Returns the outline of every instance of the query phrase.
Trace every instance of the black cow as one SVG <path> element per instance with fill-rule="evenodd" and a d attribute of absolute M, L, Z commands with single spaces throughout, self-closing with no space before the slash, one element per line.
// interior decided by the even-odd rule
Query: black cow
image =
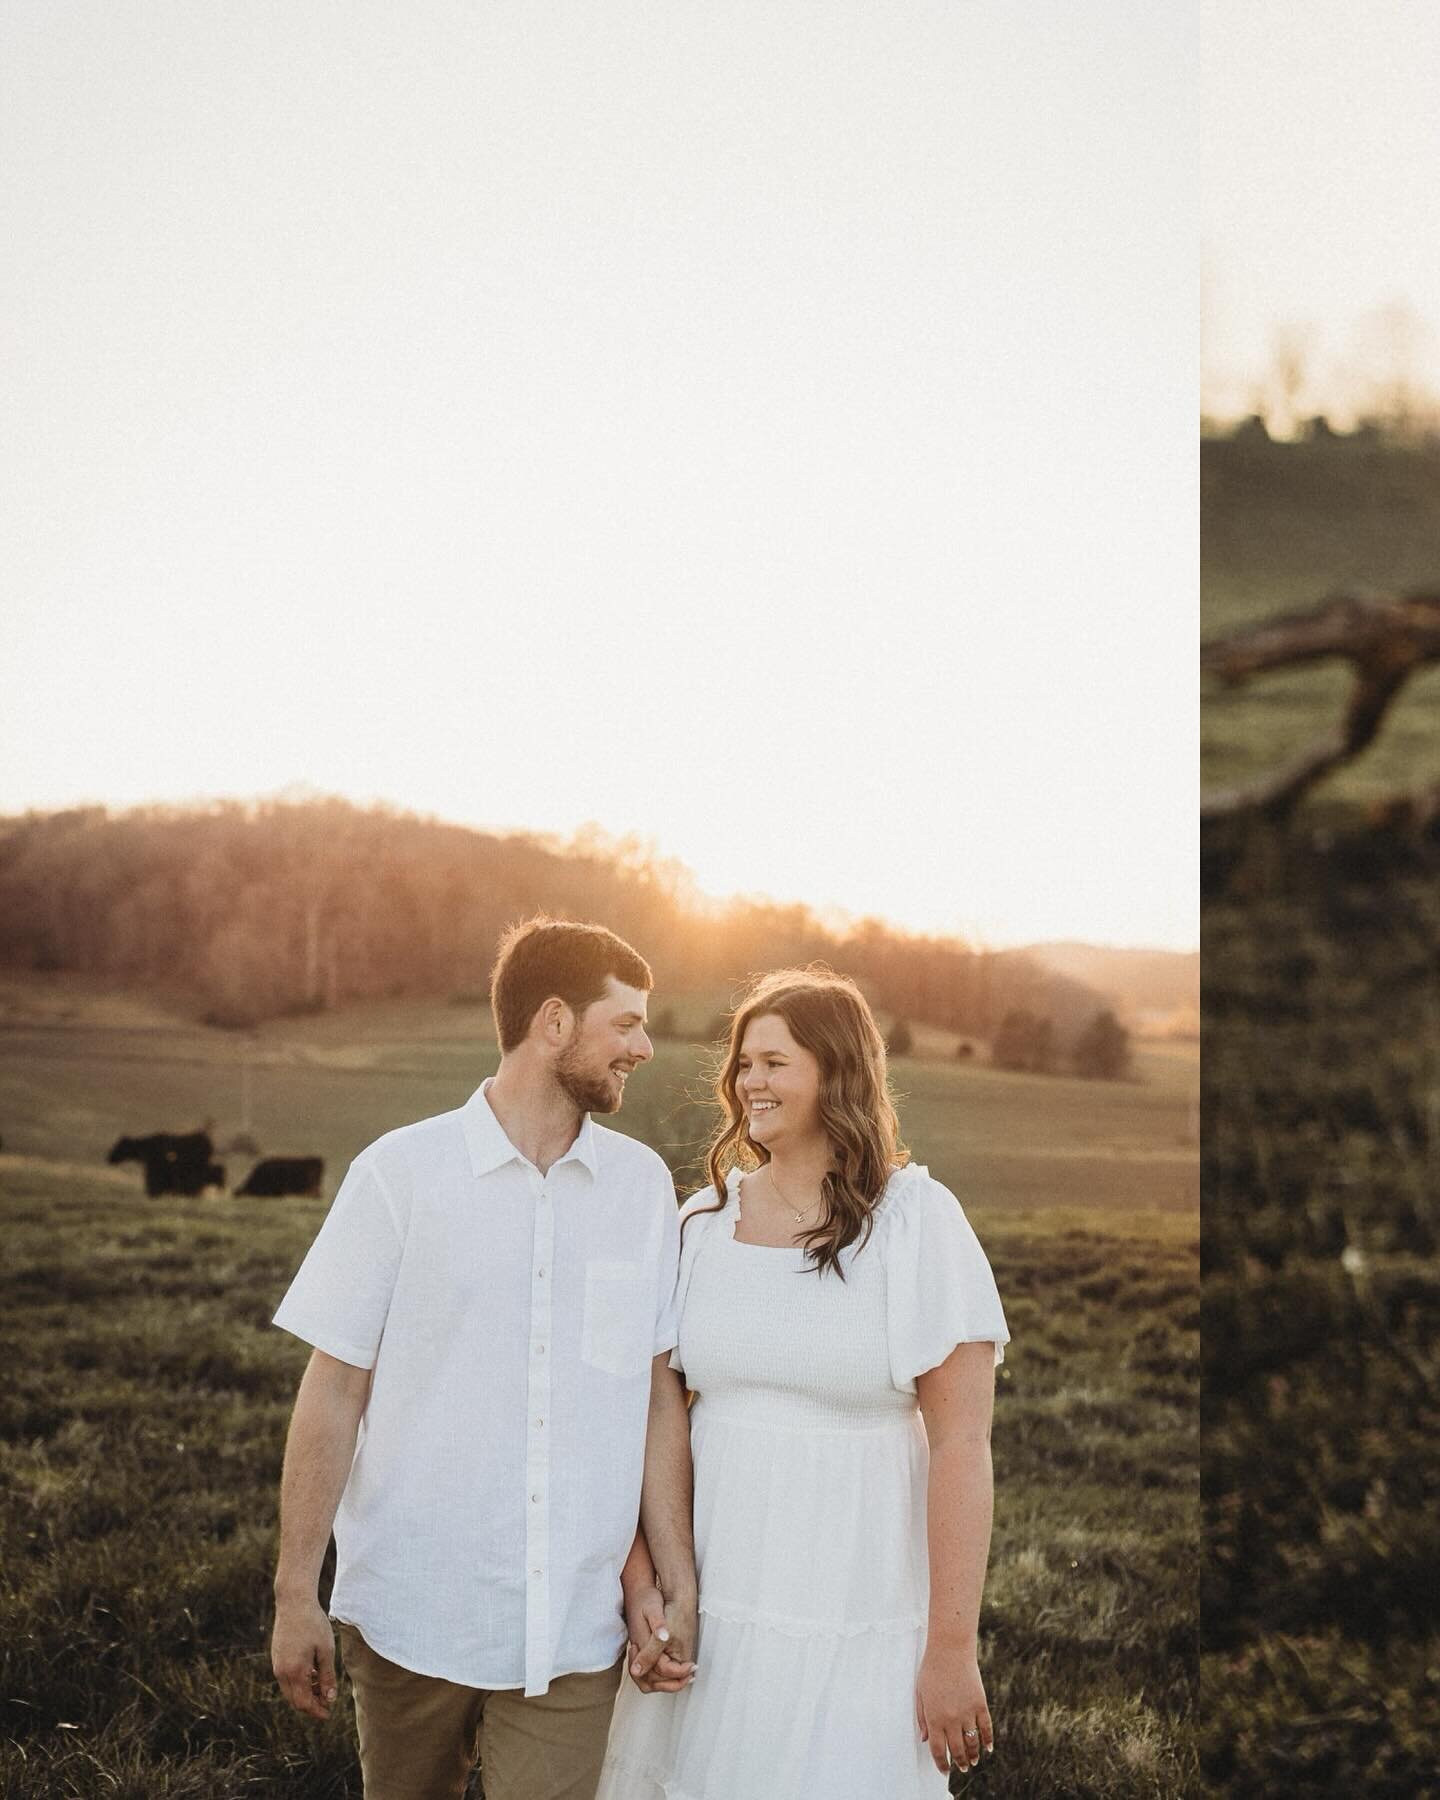
<path fill-rule="evenodd" d="M 323 1159 L 317 1156 L 268 1158 L 257 1163 L 242 1186 L 236 1190 L 237 1194 L 261 1197 L 278 1197 L 296 1195 L 304 1197 L 319 1197 L 324 1170 Z"/>
<path fill-rule="evenodd" d="M 113 1165 L 137 1160 L 144 1165 L 146 1192 L 150 1198 L 171 1193 L 192 1197 L 198 1196 L 206 1186 L 217 1185 L 224 1189 L 224 1168 L 213 1160 L 214 1148 L 207 1131 L 185 1134 L 157 1133 L 141 1138 L 121 1137 L 112 1148 L 106 1160 Z"/>

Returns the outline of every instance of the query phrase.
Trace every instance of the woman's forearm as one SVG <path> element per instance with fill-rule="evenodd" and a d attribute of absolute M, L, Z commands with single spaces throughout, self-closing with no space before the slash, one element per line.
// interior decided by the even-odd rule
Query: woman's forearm
<path fill-rule="evenodd" d="M 621 1572 L 622 1589 L 627 1597 L 642 1588 L 652 1588 L 656 1586 L 656 1573 L 643 1528 L 638 1528 L 632 1546 Z"/>
<path fill-rule="evenodd" d="M 658 1360 L 654 1371 L 646 1443 L 641 1509 L 642 1535 L 667 1599 L 695 1592 L 695 1576 L 692 1522 L 692 1472 L 688 1418 L 683 1389 L 678 1377 Z"/>
<path fill-rule="evenodd" d="M 989 1550 L 993 1513 L 993 1469 L 988 1435 L 978 1438 L 958 1434 L 932 1448 L 927 1496 L 930 1591 L 928 1643 L 973 1651 L 977 1644 L 979 1615 Z"/>

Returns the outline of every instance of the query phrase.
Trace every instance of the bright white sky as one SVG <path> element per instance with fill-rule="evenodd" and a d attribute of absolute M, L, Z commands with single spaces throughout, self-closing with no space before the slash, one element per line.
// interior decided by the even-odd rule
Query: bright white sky
<path fill-rule="evenodd" d="M 1440 167 L 1440 5 L 1430 0 L 1203 0 L 1203 184 L 1205 388 L 1206 407 L 1222 417 L 1256 410 L 1255 387 L 1266 375 L 1276 326 L 1300 327 L 1308 336 L 1312 383 L 1298 410 L 1327 410 L 1342 418 L 1397 352 L 1401 335 L 1380 316 L 1395 307 L 1411 316 L 1408 357 L 1415 380 L 1440 395 L 1440 235 L 1436 221 Z"/>
<path fill-rule="evenodd" d="M 1138 0 L 605 0 L 215 5 L 11 0 L 0 16 L 4 347 L 0 809 L 270 792 L 294 782 L 489 826 L 638 833 L 690 866 L 705 892 L 760 892 L 1010 944 L 1048 936 L 1191 948 L 1197 941 L 1196 29 L 1188 8 Z"/>

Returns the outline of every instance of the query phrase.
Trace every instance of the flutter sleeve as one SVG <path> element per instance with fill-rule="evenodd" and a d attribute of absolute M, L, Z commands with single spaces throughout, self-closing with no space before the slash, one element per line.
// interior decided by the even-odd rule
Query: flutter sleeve
<path fill-rule="evenodd" d="M 713 1187 L 707 1186 L 690 1197 L 680 1210 L 680 1251 L 675 1294 L 674 1315 L 679 1341 L 671 1355 L 669 1365 L 672 1370 L 683 1373 L 681 1346 L 684 1340 L 683 1323 L 684 1304 L 695 1262 L 708 1233 L 713 1230 L 721 1208 Z"/>
<path fill-rule="evenodd" d="M 917 1376 L 942 1364 L 959 1342 L 992 1341 L 996 1365 L 1002 1362 L 1009 1334 L 992 1271 L 982 1248 L 956 1197 L 922 1168 L 912 1166 L 898 1173 L 885 1203 L 883 1224 L 887 1280 L 887 1332 L 892 1379 L 897 1389 L 914 1393 Z"/>

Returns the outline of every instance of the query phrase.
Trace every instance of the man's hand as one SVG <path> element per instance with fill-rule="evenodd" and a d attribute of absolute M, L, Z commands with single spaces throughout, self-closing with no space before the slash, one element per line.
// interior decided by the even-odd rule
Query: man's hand
<path fill-rule="evenodd" d="M 696 1666 L 691 1660 L 695 1635 L 695 1611 L 693 1602 L 687 1606 L 672 1601 L 668 1609 L 660 1590 L 653 1585 L 641 1587 L 626 1595 L 626 1619 L 629 1638 L 626 1649 L 626 1664 L 634 1684 L 644 1693 L 680 1691 L 692 1682 Z"/>
<path fill-rule="evenodd" d="M 322 1721 L 328 1717 L 337 1692 L 333 1627 L 317 1599 L 278 1604 L 271 1645 L 272 1667 L 286 1700 L 297 1710 Z"/>
<path fill-rule="evenodd" d="M 299 1711 L 321 1720 L 327 1717 L 336 1692 L 334 1641 L 331 1623 L 317 1601 L 320 1572 L 337 1507 L 354 1458 L 359 1424 L 369 1393 L 371 1372 L 315 1349 L 302 1380 L 287 1439 L 281 1490 L 280 1556 L 275 1579 L 276 1615 L 272 1641 L 272 1666 L 287 1701 Z"/>

